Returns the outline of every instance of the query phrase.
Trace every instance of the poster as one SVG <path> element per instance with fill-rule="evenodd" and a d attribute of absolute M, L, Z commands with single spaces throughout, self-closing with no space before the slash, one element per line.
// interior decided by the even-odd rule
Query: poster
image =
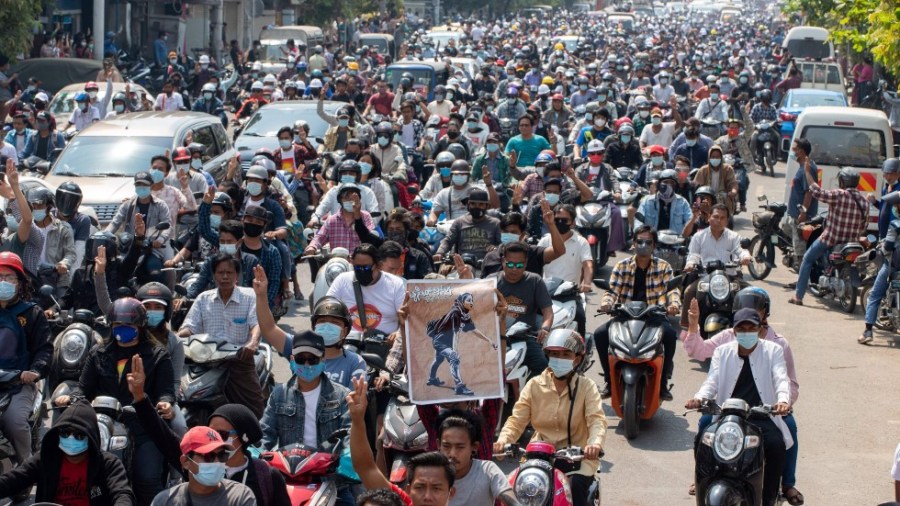
<path fill-rule="evenodd" d="M 410 296 L 406 325 L 408 374 L 411 402 L 418 404 L 428 404 L 503 397 L 503 388 L 499 325 L 496 311 L 495 279 L 437 279 L 408 281 L 407 286 Z"/>

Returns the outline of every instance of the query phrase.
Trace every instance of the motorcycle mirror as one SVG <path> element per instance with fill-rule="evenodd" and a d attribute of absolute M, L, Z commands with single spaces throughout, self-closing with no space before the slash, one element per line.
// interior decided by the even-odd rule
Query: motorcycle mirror
<path fill-rule="evenodd" d="M 609 283 L 607 279 L 599 278 L 597 278 L 593 280 L 595 286 L 604 290 L 609 291 L 610 287 Z"/>
<path fill-rule="evenodd" d="M 367 364 L 377 369 L 386 371 L 386 366 L 383 358 L 377 355 L 370 353 L 363 353 L 361 356 Z"/>
<path fill-rule="evenodd" d="M 62 153 L 63 149 L 64 148 L 56 148 L 51 152 L 51 156 L 54 160 L 55 159 Z"/>
<path fill-rule="evenodd" d="M 39 288 L 39 292 L 41 296 L 46 297 L 52 297 L 55 291 L 53 287 L 49 285 L 43 285 Z"/>
<path fill-rule="evenodd" d="M 184 297 L 188 296 L 187 295 L 187 290 L 183 285 L 177 284 L 174 287 L 175 294 L 176 293 Z"/>
<path fill-rule="evenodd" d="M 163 231 L 168 230 L 171 226 L 169 222 L 162 222 L 155 226 L 156 231 Z"/>
<path fill-rule="evenodd" d="M 767 196 L 765 195 L 761 195 L 757 197 L 757 200 L 761 202 L 766 201 L 767 201 Z"/>
<path fill-rule="evenodd" d="M 679 275 L 674 277 L 667 283 L 667 290 L 670 291 L 678 288 L 682 285 L 683 275 Z"/>
<path fill-rule="evenodd" d="M 345 437 L 349 434 L 349 429 L 343 428 L 345 429 L 339 429 L 332 433 L 328 436 L 327 440 L 332 443 L 336 443 Z"/>
<path fill-rule="evenodd" d="M 636 220 L 641 222 L 643 223 L 645 218 L 642 212 L 636 212 L 635 217 Z"/>
<path fill-rule="evenodd" d="M 740 242 L 741 247 L 745 249 L 749 248 L 751 240 L 747 238 L 742 238 Z"/>

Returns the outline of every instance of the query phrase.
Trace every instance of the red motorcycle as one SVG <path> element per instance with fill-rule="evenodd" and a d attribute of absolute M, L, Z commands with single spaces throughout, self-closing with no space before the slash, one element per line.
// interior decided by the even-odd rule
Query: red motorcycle
<path fill-rule="evenodd" d="M 334 506 L 338 496 L 337 485 L 334 478 L 339 474 L 338 470 L 344 445 L 342 441 L 349 431 L 342 429 L 331 435 L 328 440 L 331 448 L 316 448 L 297 443 L 285 446 L 276 450 L 263 452 L 260 457 L 284 476 L 292 506 Z"/>

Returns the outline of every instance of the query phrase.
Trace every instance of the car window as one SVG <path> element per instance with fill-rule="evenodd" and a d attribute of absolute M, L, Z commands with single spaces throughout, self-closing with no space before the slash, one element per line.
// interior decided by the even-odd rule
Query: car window
<path fill-rule="evenodd" d="M 842 85 L 842 84 L 838 67 L 835 65 L 829 65 L 827 73 L 827 84 L 833 84 Z"/>
<path fill-rule="evenodd" d="M 211 127 L 205 126 L 193 130 L 193 142 L 203 144 L 207 149 L 206 155 L 211 158 L 215 158 L 221 153 L 221 149 L 217 145 L 214 135 L 213 135 Z"/>
<path fill-rule="evenodd" d="M 230 145 L 227 134 L 223 126 L 216 124 L 212 125 L 212 129 L 217 142 L 220 154 L 226 151 L 230 148 Z"/>
<path fill-rule="evenodd" d="M 130 177 L 138 172 L 148 170 L 151 158 L 164 152 L 172 146 L 172 137 L 150 137 L 88 136 L 78 135 L 72 139 L 53 167 L 52 174 L 62 176 L 94 176 Z M 96 155 L 103 152 L 102 160 Z"/>
<path fill-rule="evenodd" d="M 803 136 L 810 141 L 816 163 L 820 165 L 835 165 L 840 166 L 849 165 L 857 167 L 881 167 L 886 151 L 882 132 L 875 130 L 820 126 L 804 128 Z"/>

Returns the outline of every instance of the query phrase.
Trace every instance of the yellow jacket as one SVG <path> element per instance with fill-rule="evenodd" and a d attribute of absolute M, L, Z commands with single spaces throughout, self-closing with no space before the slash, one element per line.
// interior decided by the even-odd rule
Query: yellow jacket
<path fill-rule="evenodd" d="M 570 402 L 570 391 L 557 392 L 553 383 L 552 374 L 549 368 L 540 375 L 530 380 L 525 386 L 496 442 L 506 444 L 517 441 L 530 421 L 535 430 L 532 440 L 551 442 L 557 449 L 572 446 L 603 445 L 608 424 L 603 411 L 600 394 L 595 381 L 581 375 L 575 375 L 569 386 L 575 391 L 575 396 L 571 427 L 571 441 L 568 441 L 567 426 Z M 583 460 L 578 474 L 593 476 L 599 466 L 600 460 Z"/>

